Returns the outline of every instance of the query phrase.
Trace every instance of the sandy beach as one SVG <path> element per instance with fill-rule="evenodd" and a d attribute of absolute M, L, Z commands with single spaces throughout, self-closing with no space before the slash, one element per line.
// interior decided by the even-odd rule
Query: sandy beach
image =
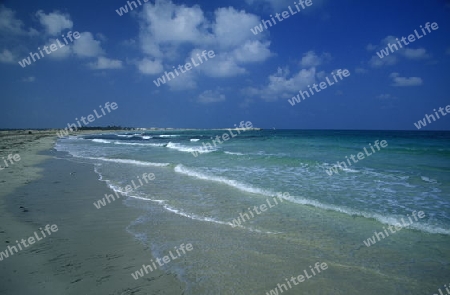
<path fill-rule="evenodd" d="M 0 255 L 23 239 L 34 237 L 39 240 L 0 261 L 0 294 L 221 294 L 265 294 L 293 275 L 305 274 L 307 280 L 299 286 L 284 290 L 293 294 L 424 294 L 438 288 L 448 273 L 448 235 L 413 229 L 406 229 L 382 239 L 372 246 L 362 243 L 376 231 L 381 231 L 384 225 L 375 219 L 293 202 L 289 197 L 275 206 L 268 203 L 269 212 L 252 216 L 238 227 L 231 226 L 230 218 L 250 214 L 249 208 L 265 203 L 261 189 L 256 194 L 238 181 L 232 182 L 216 176 L 210 177 L 191 168 L 200 161 L 213 166 L 205 155 L 196 158 L 191 155 L 188 144 L 194 145 L 184 133 L 159 135 L 148 133 L 140 135 L 89 131 L 81 138 L 64 139 L 57 142 L 54 131 L 12 131 L 1 133 L 0 158 L 19 153 L 21 159 L 1 171 L 0 212 Z M 144 174 L 154 173 L 156 178 L 133 193 L 133 197 L 117 199 L 97 209 L 93 203 Z M 192 244 L 193 250 L 159 267 L 137 279 L 132 277 L 143 265 L 162 257 L 182 243 Z M 221 164 L 233 157 L 246 158 L 231 152 L 218 155 Z M 434 186 L 434 181 L 411 177 L 411 183 Z M 318 263 L 326 263 L 327 269 L 314 275 L 311 268 Z M 162 143 L 176 140 L 173 136 L 184 138 L 184 145 Z M 59 229 L 42 238 L 46 229 L 54 225 Z M 154 144 L 148 138 L 162 142 Z M 232 162 L 232 168 L 240 165 Z"/>
<path fill-rule="evenodd" d="M 92 200 L 111 192 L 104 183 L 98 181 L 91 165 L 75 163 L 58 155 L 53 149 L 55 139 L 54 132 L 32 131 L 33 135 L 18 131 L 1 133 L 1 156 L 18 153 L 22 156 L 20 161 L 1 171 L 0 202 L 0 251 L 5 250 L 7 246 L 14 246 L 16 240 L 26 239 L 49 223 L 58 225 L 58 231 L 0 262 L 0 294 L 183 294 L 183 286 L 174 276 L 158 270 L 136 281 L 131 278 L 130 273 L 138 266 L 150 260 L 149 253 L 142 244 L 124 230 L 129 225 L 129 220 L 138 216 L 138 211 L 124 210 L 119 201 L 102 210 L 96 210 L 92 205 Z"/>

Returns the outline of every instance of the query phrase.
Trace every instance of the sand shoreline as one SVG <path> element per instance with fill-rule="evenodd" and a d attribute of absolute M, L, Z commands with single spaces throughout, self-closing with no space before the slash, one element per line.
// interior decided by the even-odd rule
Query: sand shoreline
<path fill-rule="evenodd" d="M 92 204 L 106 194 L 113 193 L 103 181 L 99 181 L 89 160 L 74 158 L 52 148 L 55 138 L 53 134 L 33 140 L 28 137 L 27 143 L 13 144 L 0 152 L 0 156 L 18 151 L 23 157 L 22 161 L 0 172 L 9 177 L 9 181 L 3 181 L 0 192 L 10 191 L 0 199 L 0 252 L 13 241 L 28 237 L 40 227 L 50 224 L 57 224 L 58 232 L 21 252 L 0 262 L 0 294 L 246 294 L 264 294 L 289 275 L 297 273 L 316 261 L 326 261 L 330 269 L 302 286 L 298 291 L 307 294 L 346 294 L 418 294 L 434 290 L 445 278 L 446 267 L 443 262 L 448 261 L 448 237 L 406 229 L 369 249 L 361 242 L 382 226 L 376 220 L 351 216 L 310 206 L 289 206 L 286 202 L 274 208 L 283 214 L 279 221 L 272 222 L 269 215 L 260 216 L 257 221 L 262 228 L 271 228 L 273 233 L 258 233 L 167 212 L 165 207 L 133 198 L 112 202 L 99 210 Z M 171 168 L 147 167 L 146 172 L 159 172 L 152 188 L 159 194 L 175 199 L 176 192 L 183 196 L 185 192 L 165 189 L 172 184 L 203 188 L 203 192 L 225 196 L 217 201 L 215 208 L 236 210 L 238 197 L 245 195 L 228 186 L 217 186 L 177 174 Z M 193 244 L 195 250 L 184 261 L 181 257 L 167 267 L 172 273 L 158 269 L 134 281 L 131 274 L 156 257 L 160 257 L 168 249 L 188 242 Z M 107 164 L 110 171 L 119 172 L 125 177 L 136 170 L 119 164 Z M 190 198 L 193 203 L 204 194 L 192 194 Z M 254 203 L 253 196 L 243 199 L 249 206 Z M 143 237 L 141 242 L 134 237 Z"/>
<path fill-rule="evenodd" d="M 138 217 L 140 211 L 127 208 L 119 201 L 99 211 L 91 203 L 105 194 L 113 193 L 104 183 L 97 180 L 92 164 L 74 162 L 63 153 L 54 150 L 53 146 L 57 139 L 54 131 L 32 131 L 32 135 L 24 131 L 13 134 L 9 131 L 7 135 L 1 135 L 0 156 L 19 153 L 22 160 L 1 171 L 0 206 L 0 252 L 17 244 L 13 241 L 28 237 L 34 232 L 48 224 L 56 224 L 59 230 L 52 235 L 7 258 L 0 262 L 0 294 L 183 294 L 184 286 L 174 275 L 158 270 L 138 280 L 134 280 L 130 273 L 152 258 L 149 250 L 125 230 L 129 222 Z M 88 131 L 83 133 L 99 133 Z"/>

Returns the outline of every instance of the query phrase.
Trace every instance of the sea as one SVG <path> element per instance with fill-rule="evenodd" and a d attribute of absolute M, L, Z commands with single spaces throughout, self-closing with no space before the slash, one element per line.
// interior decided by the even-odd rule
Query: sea
<path fill-rule="evenodd" d="M 149 248 L 149 259 L 160 257 L 182 244 L 192 243 L 193 250 L 159 268 L 174 275 L 187 286 L 184 294 L 359 294 L 430 294 L 449 282 L 450 267 L 450 132 L 428 131 L 250 130 L 218 130 L 149 130 L 70 136 L 58 140 L 55 147 L 73 161 L 91 163 L 100 180 L 111 189 L 125 196 L 118 201 L 124 210 L 135 208 L 141 209 L 141 217 L 132 220 L 125 230 Z M 309 270 L 316 262 L 327 263 L 328 269 L 289 289 L 287 280 Z M 97 209 L 94 203 L 105 196 L 100 195 L 92 199 L 91 210 L 103 210 L 118 204 L 109 203 Z M 145 173 L 154 173 L 154 180 L 142 180 Z M 212 141 L 228 133 L 228 140 Z M 395 232 L 387 230 L 395 226 L 403 228 Z M 374 145 L 385 140 L 385 147 Z M 125 191 L 126 185 L 132 185 L 132 190 Z M 376 242 L 367 246 L 370 237 Z M 423 218 L 414 218 L 420 211 Z"/>

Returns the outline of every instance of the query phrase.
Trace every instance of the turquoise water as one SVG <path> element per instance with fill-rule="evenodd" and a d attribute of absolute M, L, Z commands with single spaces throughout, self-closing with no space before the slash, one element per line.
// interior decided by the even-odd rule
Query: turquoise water
<path fill-rule="evenodd" d="M 301 289 L 289 291 L 293 294 L 356 294 L 364 289 L 367 294 L 420 294 L 449 282 L 443 280 L 449 275 L 450 199 L 450 132 L 322 131 L 276 130 L 246 131 L 206 151 L 202 144 L 212 143 L 211 138 L 231 132 L 224 130 L 187 130 L 91 135 L 58 140 L 56 149 L 67 152 L 78 161 L 93 162 L 101 180 L 117 191 L 125 191 L 124 187 L 145 173 L 154 173 L 155 179 L 128 193 L 124 205 L 143 209 L 140 219 L 131 221 L 127 230 L 149 246 L 153 256 L 160 256 L 171 248 L 190 241 L 198 250 L 167 266 L 167 270 L 176 273 L 188 286 L 187 294 L 263 294 L 291 275 L 298 275 L 312 263 L 325 261 L 331 267 L 319 277 L 307 281 Z M 370 247 L 364 246 L 363 241 L 389 225 L 401 225 L 401 220 L 414 211 L 423 211 L 425 216 L 403 230 Z M 257 214 L 251 208 L 270 202 L 273 207 Z M 379 284 L 369 292 L 365 288 L 367 276 Z M 245 213 L 250 217 L 237 227 L 231 226 L 236 219 Z M 339 162 L 346 162 L 347 167 L 331 174 L 330 169 Z M 365 157 L 356 163 L 349 158 L 363 152 Z M 276 205 L 273 200 L 279 192 L 284 194 Z M 376 148 L 374 143 L 384 141 L 388 146 Z"/>

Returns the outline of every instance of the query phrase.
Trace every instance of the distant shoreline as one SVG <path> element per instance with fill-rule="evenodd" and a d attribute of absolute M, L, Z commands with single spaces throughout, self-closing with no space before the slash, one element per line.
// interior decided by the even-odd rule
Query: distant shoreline
<path fill-rule="evenodd" d="M 112 128 L 108 127 L 89 127 L 87 128 L 78 128 L 78 131 L 71 132 L 71 134 L 75 135 L 78 133 L 89 133 L 93 131 L 118 131 L 122 132 L 127 131 L 191 131 L 214 130 L 235 130 L 239 129 L 234 127 L 232 128 L 173 128 L 151 127 L 147 128 L 143 127 L 116 127 Z M 23 129 L 17 129 L 0 129 L 0 137 L 4 135 L 5 132 L 16 132 L 21 135 L 32 134 L 36 133 L 40 134 L 47 133 L 53 133 L 56 137 L 55 132 L 61 130 L 56 128 L 31 129 L 27 128 Z M 247 131 L 258 131 L 265 130 L 262 128 L 254 128 L 246 128 Z"/>

